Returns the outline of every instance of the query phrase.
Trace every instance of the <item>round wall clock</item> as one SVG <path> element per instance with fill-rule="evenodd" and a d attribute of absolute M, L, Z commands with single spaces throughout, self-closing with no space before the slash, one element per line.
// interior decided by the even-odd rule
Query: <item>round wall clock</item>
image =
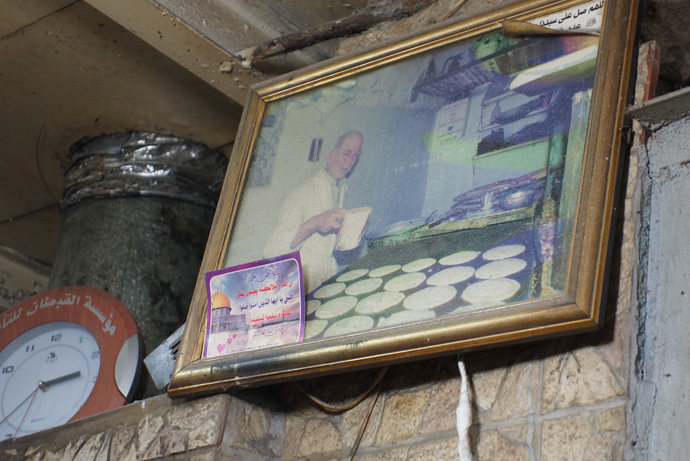
<path fill-rule="evenodd" d="M 0 440 L 22 436 L 122 406 L 131 398 L 137 383 L 141 366 L 141 350 L 135 322 L 126 307 L 117 299 L 104 291 L 87 287 L 62 287 L 43 292 L 20 303 L 0 315 Z"/>

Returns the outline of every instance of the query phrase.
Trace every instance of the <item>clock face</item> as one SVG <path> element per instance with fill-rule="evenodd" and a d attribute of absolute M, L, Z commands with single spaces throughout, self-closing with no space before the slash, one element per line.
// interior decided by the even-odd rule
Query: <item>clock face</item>
<path fill-rule="evenodd" d="M 88 330 L 77 324 L 69 322 L 51 322 L 31 329 L 13 340 L 0 354 L 0 413 L 4 418 L 0 427 L 0 438 L 9 438 L 22 436 L 65 423 L 76 414 L 90 394 L 97 380 L 100 364 L 100 349 L 95 339 Z"/>
<path fill-rule="evenodd" d="M 19 437 L 122 406 L 131 398 L 137 383 L 141 362 L 139 340 L 135 323 L 125 306 L 111 295 L 98 289 L 85 287 L 65 287 L 47 291 L 31 297 L 0 315 L 0 440 Z"/>

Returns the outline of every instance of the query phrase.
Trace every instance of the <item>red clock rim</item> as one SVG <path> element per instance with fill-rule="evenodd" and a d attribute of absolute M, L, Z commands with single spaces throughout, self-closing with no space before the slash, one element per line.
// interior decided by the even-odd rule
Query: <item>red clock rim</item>
<path fill-rule="evenodd" d="M 83 326 L 93 335 L 99 347 L 101 360 L 97 380 L 88 398 L 69 422 L 120 407 L 129 402 L 117 386 L 115 371 L 117 357 L 126 340 L 138 332 L 135 321 L 124 304 L 115 297 L 104 291 L 92 287 L 68 286 L 44 291 L 20 302 L 0 315 L 0 351 L 4 350 L 14 339 L 33 328 L 43 324 L 54 322 L 70 322 Z M 41 307 L 41 300 L 64 300 L 73 295 L 79 298 L 76 306 L 66 304 Z M 105 329 L 106 325 L 94 311 L 84 307 L 89 296 L 92 308 L 104 314 L 116 328 L 112 335 Z M 34 313 L 27 316 L 27 312 L 35 309 Z"/>

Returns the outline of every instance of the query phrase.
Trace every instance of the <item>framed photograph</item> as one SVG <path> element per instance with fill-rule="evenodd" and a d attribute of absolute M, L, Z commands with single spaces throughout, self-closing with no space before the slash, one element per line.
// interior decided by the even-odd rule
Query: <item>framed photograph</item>
<path fill-rule="evenodd" d="M 250 93 L 196 287 L 179 356 L 168 392 L 172 397 L 195 395 L 300 378 L 596 329 L 602 316 L 621 151 L 625 146 L 624 109 L 629 96 L 637 15 L 637 0 L 561 1 L 538 0 L 517 4 L 460 22 L 438 24 L 432 29 L 357 54 L 328 61 L 255 86 Z M 299 251 L 303 269 L 306 323 L 303 341 L 204 359 L 203 354 L 207 327 L 205 273 Z"/>

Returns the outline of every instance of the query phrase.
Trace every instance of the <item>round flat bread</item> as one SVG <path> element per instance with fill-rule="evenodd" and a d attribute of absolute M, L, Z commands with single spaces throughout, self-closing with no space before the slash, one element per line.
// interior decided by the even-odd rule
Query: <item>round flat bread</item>
<path fill-rule="evenodd" d="M 474 268 L 467 266 L 456 266 L 441 271 L 428 278 L 427 285 L 437 286 L 438 285 L 450 285 L 462 282 L 470 278 L 475 272 Z"/>
<path fill-rule="evenodd" d="M 483 256 L 483 259 L 492 261 L 497 260 L 509 258 L 516 256 L 524 252 L 526 248 L 524 245 L 516 244 L 518 245 L 509 245 L 499 246 L 491 249 L 485 252 Z"/>
<path fill-rule="evenodd" d="M 355 311 L 360 314 L 373 314 L 381 312 L 390 308 L 400 303 L 405 297 L 405 295 L 399 292 L 394 292 L 384 291 L 367 297 L 361 300 L 355 307 Z"/>
<path fill-rule="evenodd" d="M 358 269 L 354 270 L 341 274 L 336 280 L 336 282 L 347 282 L 355 280 L 367 274 L 370 271 L 367 269 Z"/>
<path fill-rule="evenodd" d="M 378 323 L 377 328 L 397 325 L 419 321 L 432 319 L 436 317 L 436 314 L 430 310 L 415 310 L 411 311 L 411 310 L 398 312 L 386 318 L 381 318 Z"/>
<path fill-rule="evenodd" d="M 312 338 L 322 332 L 328 324 L 327 320 L 313 319 L 307 321 L 305 327 L 304 339 L 306 340 Z"/>
<path fill-rule="evenodd" d="M 380 267 L 369 272 L 369 277 L 383 277 L 397 271 L 401 269 L 401 265 L 397 264 L 389 265 Z"/>
<path fill-rule="evenodd" d="M 449 285 L 441 285 L 426 288 L 415 293 L 406 298 L 403 305 L 406 309 L 413 310 L 418 310 L 431 309 L 442 305 L 453 299 L 457 295 L 457 290 L 453 287 Z"/>
<path fill-rule="evenodd" d="M 321 304 L 321 302 L 317 300 L 308 300 L 306 304 L 306 315 L 310 315 L 318 309 L 318 308 Z"/>
<path fill-rule="evenodd" d="M 436 259 L 432 258 L 423 258 L 411 262 L 402 266 L 402 271 L 408 273 L 414 272 L 418 272 L 427 268 L 431 266 L 436 263 Z"/>
<path fill-rule="evenodd" d="M 506 278 L 497 278 L 480 281 L 469 286 L 462 294 L 462 299 L 467 302 L 473 304 L 486 304 L 492 302 L 498 302 L 506 300 L 516 294 L 520 288 L 520 283 L 514 280 Z"/>
<path fill-rule="evenodd" d="M 345 290 L 346 285 L 343 283 L 333 283 L 324 286 L 315 291 L 312 296 L 315 298 L 322 299 L 331 297 L 339 294 Z"/>
<path fill-rule="evenodd" d="M 356 316 L 348 317 L 336 322 L 326 330 L 323 336 L 328 337 L 344 335 L 358 332 L 370 329 L 374 326 L 374 321 L 370 316 L 358 315 Z"/>
<path fill-rule="evenodd" d="M 417 271 L 412 273 L 404 274 L 396 277 L 388 281 L 384 286 L 384 290 L 389 291 L 404 291 L 412 289 L 422 284 L 426 279 L 426 275 Z"/>
<path fill-rule="evenodd" d="M 516 258 L 508 258 L 494 261 L 483 266 L 478 269 L 475 274 L 478 279 L 493 279 L 506 277 L 521 271 L 527 266 L 526 261 Z"/>
<path fill-rule="evenodd" d="M 343 296 L 324 303 L 317 310 L 315 316 L 322 319 L 329 319 L 337 317 L 351 310 L 357 303 L 357 298 L 350 296 Z"/>
<path fill-rule="evenodd" d="M 357 282 L 347 287 L 345 291 L 346 294 L 352 296 L 356 296 L 367 293 L 373 292 L 381 286 L 382 282 L 382 278 L 369 278 Z"/>
<path fill-rule="evenodd" d="M 448 266 L 449 265 L 457 265 L 464 264 L 473 260 L 477 257 L 480 253 L 476 251 L 462 251 L 447 256 L 439 260 L 439 264 Z"/>

